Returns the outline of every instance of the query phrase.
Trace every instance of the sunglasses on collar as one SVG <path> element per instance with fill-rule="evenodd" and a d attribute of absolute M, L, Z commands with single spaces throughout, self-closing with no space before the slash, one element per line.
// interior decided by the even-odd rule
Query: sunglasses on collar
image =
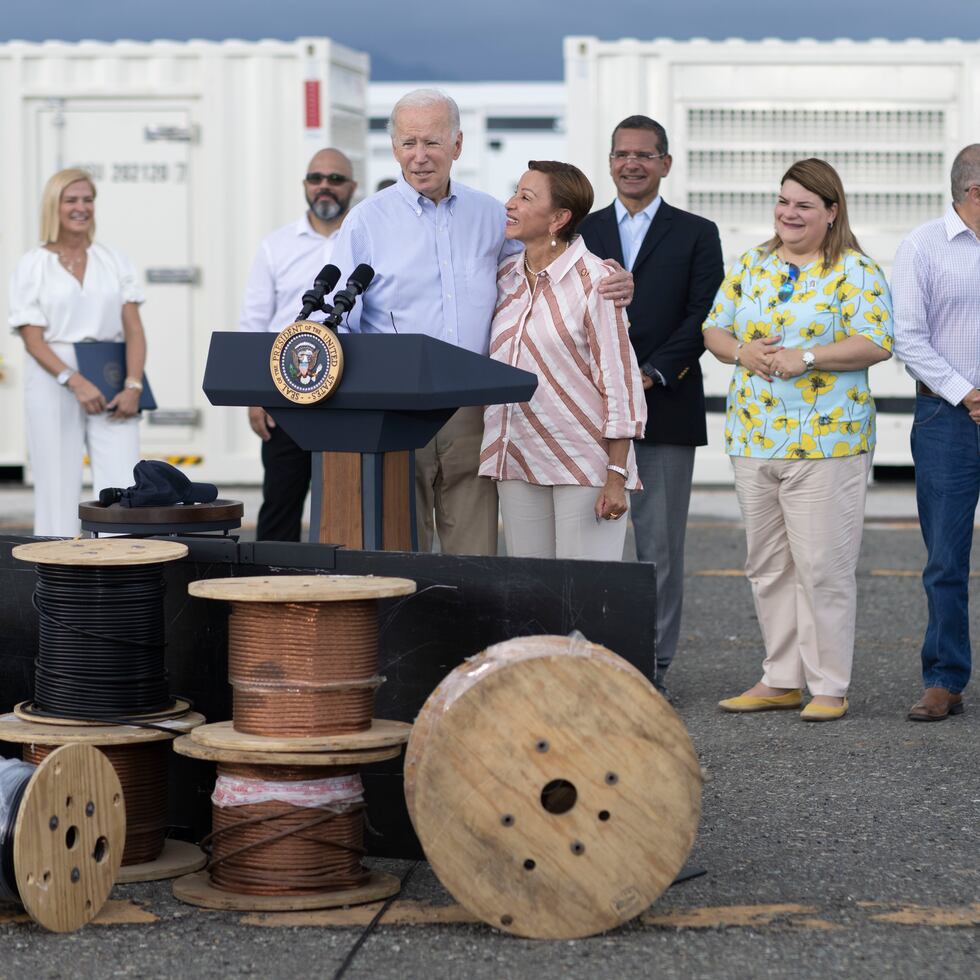
<path fill-rule="evenodd" d="M 796 265 L 792 263 L 788 263 L 788 272 L 785 276 L 783 284 L 780 286 L 777 297 L 780 302 L 786 302 L 792 297 L 796 283 L 800 275 L 800 268 Z"/>

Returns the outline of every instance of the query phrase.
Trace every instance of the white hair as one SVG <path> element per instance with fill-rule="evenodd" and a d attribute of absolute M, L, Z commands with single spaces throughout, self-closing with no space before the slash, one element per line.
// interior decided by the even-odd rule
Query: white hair
<path fill-rule="evenodd" d="M 460 131 L 460 114 L 458 105 L 452 98 L 439 90 L 428 88 L 421 88 L 410 92 L 400 98 L 391 111 L 387 125 L 388 134 L 393 138 L 395 133 L 395 122 L 397 114 L 401 109 L 412 108 L 426 108 L 438 106 L 444 106 L 449 118 L 451 134 L 451 139 L 455 140 Z"/>

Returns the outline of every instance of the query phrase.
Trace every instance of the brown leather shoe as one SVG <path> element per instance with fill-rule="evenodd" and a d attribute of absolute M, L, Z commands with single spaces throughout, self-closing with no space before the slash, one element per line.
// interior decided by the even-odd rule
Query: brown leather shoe
<path fill-rule="evenodd" d="M 949 715 L 956 715 L 962 713 L 964 709 L 961 694 L 953 694 L 944 688 L 936 687 L 926 688 L 920 700 L 912 706 L 907 715 L 908 720 L 927 722 L 942 721 Z"/>

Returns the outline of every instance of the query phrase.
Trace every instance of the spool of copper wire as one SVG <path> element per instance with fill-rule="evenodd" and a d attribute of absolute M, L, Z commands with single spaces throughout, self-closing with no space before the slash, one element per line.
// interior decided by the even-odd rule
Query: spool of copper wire
<path fill-rule="evenodd" d="M 123 790 L 126 812 L 126 831 L 122 865 L 127 866 L 156 860 L 162 852 L 168 826 L 167 813 L 167 773 L 170 744 L 166 741 L 124 745 L 105 745 L 97 747 L 109 760 L 118 777 Z M 23 751 L 23 761 L 37 765 L 59 746 L 53 745 L 25 744 Z"/>
<path fill-rule="evenodd" d="M 320 806 L 309 806 L 274 800 L 241 805 L 213 806 L 212 856 L 209 867 L 213 886 L 238 894 L 255 895 L 299 895 L 354 888 L 367 880 L 369 873 L 362 865 L 364 826 L 364 809 L 357 767 L 261 766 L 222 764 L 218 766 L 219 786 L 223 779 L 242 786 L 244 780 L 270 787 L 280 783 L 307 784 L 322 780 L 345 784 L 349 787 L 347 800 Z"/>
<path fill-rule="evenodd" d="M 229 624 L 229 680 L 234 690 L 233 707 L 235 729 L 250 734 L 300 737 L 361 731 L 370 727 L 376 690 L 382 680 L 377 676 L 378 656 L 377 602 L 368 600 L 337 603 L 233 603 Z"/>
<path fill-rule="evenodd" d="M 233 688 L 233 726 L 236 731 L 256 736 L 311 738 L 368 731 L 373 721 L 375 693 L 382 680 L 378 675 L 378 599 L 414 593 L 415 584 L 406 579 L 312 575 L 201 580 L 190 584 L 189 591 L 194 596 L 228 601 L 231 605 L 228 652 L 229 682 Z"/>

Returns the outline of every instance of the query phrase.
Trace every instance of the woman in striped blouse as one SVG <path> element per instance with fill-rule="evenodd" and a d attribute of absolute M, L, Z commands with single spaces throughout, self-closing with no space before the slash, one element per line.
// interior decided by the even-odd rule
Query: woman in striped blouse
<path fill-rule="evenodd" d="M 593 205 L 593 190 L 587 178 L 573 165 L 549 161 L 531 161 L 507 207 L 506 237 L 523 242 L 524 252 L 504 258 L 498 270 L 498 295 L 490 342 L 490 357 L 536 373 L 540 383 L 528 403 L 489 406 L 486 410 L 480 474 L 497 480 L 507 551 L 510 556 L 621 560 L 624 547 L 629 490 L 640 489 L 631 441 L 643 435 L 647 407 L 624 311 L 601 297 L 595 287 L 605 273 L 601 259 L 589 252 L 574 230 Z"/>

